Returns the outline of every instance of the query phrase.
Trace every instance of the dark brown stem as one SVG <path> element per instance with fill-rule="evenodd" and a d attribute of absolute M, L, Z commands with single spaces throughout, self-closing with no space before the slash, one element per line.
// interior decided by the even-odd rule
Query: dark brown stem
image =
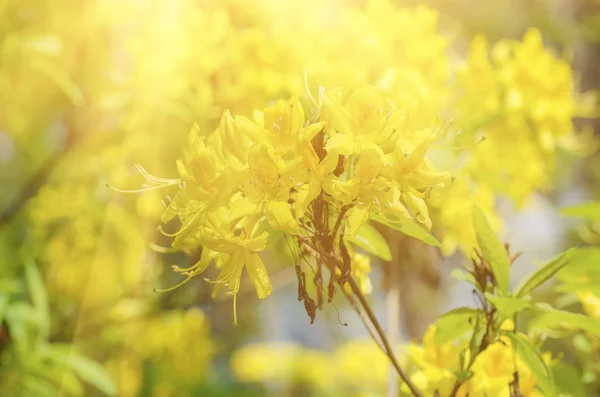
<path fill-rule="evenodd" d="M 384 346 L 381 343 L 375 331 L 369 321 L 354 300 L 351 294 L 349 294 L 343 287 L 342 290 L 353 309 L 354 309 L 361 319 L 365 327 L 373 340 L 384 353 L 386 350 Z"/>
<path fill-rule="evenodd" d="M 4 225 L 10 223 L 13 219 L 20 211 L 30 198 L 34 197 L 38 192 L 41 186 L 43 186 L 49 176 L 56 167 L 63 154 L 64 153 L 60 153 L 50 156 L 44 163 L 27 182 L 26 184 L 12 201 L 10 205 L 0 214 L 0 225 Z"/>
<path fill-rule="evenodd" d="M 385 348 L 385 353 L 391 361 L 399 376 L 408 386 L 412 394 L 416 397 L 423 397 L 423 395 L 416 387 L 400 365 L 395 356 L 389 341 L 384 331 L 378 321 L 378 320 L 360 289 L 352 277 L 349 277 L 347 281 L 353 292 L 357 297 L 367 316 L 373 325 Z"/>
<path fill-rule="evenodd" d="M 56 153 L 50 155 L 26 183 L 9 205 L 0 214 L 0 227 L 9 224 L 31 198 L 37 195 L 41 187 L 46 184 L 47 180 L 58 166 L 63 158 L 72 150 L 78 137 L 73 131 L 73 129 L 69 129 L 65 145 L 61 150 Z"/>
<path fill-rule="evenodd" d="M 340 210 L 335 224 L 332 230 L 332 232 L 330 236 L 330 239 L 333 244 L 333 240 L 334 241 L 342 221 L 344 217 L 346 212 L 351 208 L 351 205 L 344 205 Z"/>

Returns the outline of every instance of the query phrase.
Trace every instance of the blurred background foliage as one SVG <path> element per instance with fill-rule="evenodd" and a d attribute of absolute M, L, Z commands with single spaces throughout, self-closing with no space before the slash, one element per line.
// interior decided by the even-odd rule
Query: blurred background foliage
<path fill-rule="evenodd" d="M 152 175 L 176 176 L 175 160 L 181 157 L 190 127 L 196 122 L 204 132 L 216 127 L 224 108 L 246 116 L 280 98 L 304 94 L 306 80 L 309 90 L 362 83 L 376 85 L 411 114 L 410 125 L 415 129 L 451 120 L 456 144 L 470 146 L 484 133 L 488 140 L 471 147 L 469 158 L 443 150 L 434 161 L 451 165 L 458 177 L 447 198 L 433 201 L 433 230 L 440 236 L 444 256 L 400 236 L 386 236 L 398 261 L 373 267 L 372 282 L 375 287 L 396 282 L 400 285 L 401 340 L 419 339 L 435 316 L 454 305 L 451 290 L 466 287 L 447 277 L 475 244 L 470 224 L 470 203 L 476 201 L 512 242 L 546 225 L 543 219 L 519 234 L 514 214 L 550 207 L 553 214 L 560 206 L 600 198 L 600 156 L 593 155 L 599 124 L 579 118 L 597 116 L 593 95 L 584 93 L 599 87 L 600 35 L 600 4 L 592 0 L 481 1 L 457 0 L 333 0 L 323 1 L 227 0 L 0 0 L 0 347 L 0 396 L 264 396 L 373 396 L 385 393 L 389 369 L 385 356 L 370 342 L 351 309 L 339 302 L 339 316 L 351 326 L 341 327 L 332 309 L 312 327 L 295 298 L 295 278 L 284 240 L 273 244 L 268 260 L 275 296 L 259 305 L 252 291 L 240 291 L 237 328 L 231 325 L 231 301 L 211 298 L 207 283 L 199 278 L 174 291 L 160 294 L 152 291 L 179 282 L 170 266 L 186 267 L 200 256 L 163 251 L 171 242 L 156 230 L 162 210 L 162 191 L 123 196 L 105 186 L 134 189 L 144 182 L 133 165 L 142 164 Z M 519 249 L 530 249 L 544 260 L 567 245 L 588 246 L 586 263 L 599 263 L 600 209 L 575 213 L 583 222 L 549 215 L 561 237 L 532 248 L 524 237 Z M 581 381 L 581 396 L 600 393 L 599 341 L 583 334 L 555 342 L 567 350 L 563 372 L 568 382 Z M 561 285 L 543 292 L 543 298 L 600 317 L 600 276 L 586 265 L 561 276 Z M 376 287 L 372 304 L 384 319 L 390 304 Z"/>

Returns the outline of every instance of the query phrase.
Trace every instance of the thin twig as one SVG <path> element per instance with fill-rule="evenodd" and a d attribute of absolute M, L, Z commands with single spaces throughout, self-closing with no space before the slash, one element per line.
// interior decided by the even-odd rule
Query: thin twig
<path fill-rule="evenodd" d="M 384 331 L 378 321 L 378 320 L 360 289 L 351 275 L 347 280 L 353 292 L 358 298 L 360 303 L 374 327 L 382 342 L 385 348 L 385 352 L 391 361 L 401 379 L 407 384 L 412 394 L 416 397 L 424 397 L 422 393 L 418 390 L 400 365 L 395 356 L 389 341 Z"/>
<path fill-rule="evenodd" d="M 381 343 L 375 331 L 367 318 L 363 312 L 353 299 L 352 295 L 347 292 L 343 287 L 342 289 L 345 295 L 353 309 L 354 309 L 361 319 L 365 327 L 369 333 L 371 337 L 380 349 L 386 354 L 386 349 Z"/>

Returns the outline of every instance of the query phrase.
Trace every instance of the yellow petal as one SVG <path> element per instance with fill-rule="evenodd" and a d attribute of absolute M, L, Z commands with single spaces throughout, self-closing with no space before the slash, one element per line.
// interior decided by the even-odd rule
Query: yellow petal
<path fill-rule="evenodd" d="M 346 233 L 351 237 L 355 236 L 360 227 L 367 221 L 370 212 L 366 209 L 360 209 L 354 206 L 348 213 L 346 217 L 345 223 L 346 227 Z"/>
<path fill-rule="evenodd" d="M 267 220 L 271 226 L 275 229 L 294 234 L 299 233 L 299 226 L 292 214 L 290 205 L 286 202 L 280 201 L 271 201 L 268 205 L 267 214 Z"/>
<path fill-rule="evenodd" d="M 354 142 L 354 137 L 349 135 L 343 134 L 337 134 L 327 140 L 326 148 L 328 152 L 332 151 L 342 155 L 347 156 L 356 153 L 358 149 L 358 145 Z"/>
<path fill-rule="evenodd" d="M 383 152 L 377 147 L 371 147 L 371 148 L 361 151 L 360 156 L 355 168 L 355 175 L 364 183 L 369 183 L 374 180 L 377 175 L 383 169 Z"/>
<path fill-rule="evenodd" d="M 246 263 L 246 268 L 256 290 L 259 299 L 262 299 L 270 295 L 272 291 L 272 288 L 266 269 L 262 260 L 258 254 L 252 254 L 247 256 Z"/>

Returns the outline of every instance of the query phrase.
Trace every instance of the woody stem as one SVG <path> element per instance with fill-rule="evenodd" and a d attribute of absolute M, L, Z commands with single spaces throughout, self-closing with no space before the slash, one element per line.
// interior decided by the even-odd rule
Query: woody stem
<path fill-rule="evenodd" d="M 351 276 L 348 279 L 348 283 L 351 287 L 352 291 L 357 297 L 367 316 L 373 325 L 385 348 L 384 352 L 389 358 L 401 379 L 407 384 L 414 397 L 423 397 L 423 395 L 412 382 L 402 367 L 401 367 L 394 354 L 388 338 L 385 333 L 366 299 L 360 290 L 360 289 L 354 280 Z"/>

